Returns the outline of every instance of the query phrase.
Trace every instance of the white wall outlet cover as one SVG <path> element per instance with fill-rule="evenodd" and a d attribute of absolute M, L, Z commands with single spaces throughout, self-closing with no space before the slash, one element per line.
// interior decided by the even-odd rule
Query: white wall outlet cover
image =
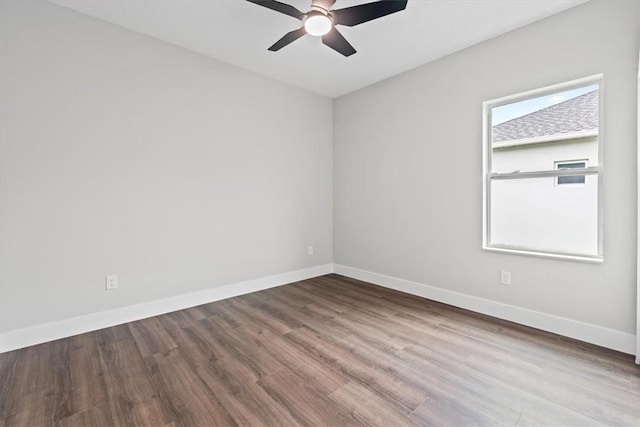
<path fill-rule="evenodd" d="M 118 276 L 116 275 L 107 275 L 105 279 L 105 289 L 108 290 L 116 289 L 118 286 Z"/>
<path fill-rule="evenodd" d="M 313 255 L 314 253 L 314 247 L 312 246 L 308 246 L 308 255 Z"/>
<path fill-rule="evenodd" d="M 500 283 L 503 285 L 510 285 L 511 283 L 511 272 L 503 270 L 502 270 L 500 274 Z"/>

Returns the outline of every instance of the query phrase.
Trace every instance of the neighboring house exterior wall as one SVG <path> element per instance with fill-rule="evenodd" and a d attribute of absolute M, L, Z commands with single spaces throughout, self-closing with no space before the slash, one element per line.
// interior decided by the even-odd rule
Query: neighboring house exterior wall
<path fill-rule="evenodd" d="M 597 243 L 598 211 L 598 178 L 593 175 L 587 175 L 585 184 L 557 184 L 556 178 L 504 180 L 494 182 L 491 200 L 492 205 L 491 226 L 492 243 L 531 248 L 576 253 L 596 254 L 598 249 Z M 496 172 L 551 170 L 556 169 L 556 162 L 586 160 L 588 166 L 596 166 L 598 159 L 598 148 L 597 137 L 592 137 L 537 144 L 515 145 L 510 147 L 494 148 L 492 160 L 492 169 Z"/>

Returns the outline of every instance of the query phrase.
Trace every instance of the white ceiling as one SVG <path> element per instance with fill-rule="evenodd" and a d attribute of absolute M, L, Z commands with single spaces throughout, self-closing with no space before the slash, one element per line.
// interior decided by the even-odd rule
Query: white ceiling
<path fill-rule="evenodd" d="M 271 52 L 266 49 L 286 33 L 301 26 L 301 22 L 293 18 L 242 0 L 49 0 L 55 3 L 153 37 L 209 56 L 319 94 L 334 98 L 395 75 L 477 43 L 580 4 L 587 0 L 409 0 L 407 10 L 353 27 L 338 26 L 339 30 L 356 49 L 356 54 L 346 58 L 322 44 L 320 39 L 308 35 L 277 52 Z M 281 0 L 305 12 L 309 10 L 310 0 Z M 365 3 L 372 0 L 337 0 L 334 9 Z"/>

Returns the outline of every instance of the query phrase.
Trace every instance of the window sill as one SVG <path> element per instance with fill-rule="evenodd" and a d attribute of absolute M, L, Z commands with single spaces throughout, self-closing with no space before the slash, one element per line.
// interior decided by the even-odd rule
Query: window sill
<path fill-rule="evenodd" d="M 563 260 L 595 264 L 601 264 L 605 261 L 602 256 L 575 255 L 571 254 L 551 253 L 535 251 L 536 250 L 519 249 L 501 246 L 490 246 L 484 245 L 483 249 L 490 252 L 495 252 L 526 256 L 530 256 L 543 258 Z"/>

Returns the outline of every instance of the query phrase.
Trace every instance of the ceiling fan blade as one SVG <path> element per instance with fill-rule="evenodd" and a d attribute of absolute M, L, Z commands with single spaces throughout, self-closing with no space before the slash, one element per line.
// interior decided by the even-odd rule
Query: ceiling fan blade
<path fill-rule="evenodd" d="M 277 51 L 296 40 L 306 34 L 304 27 L 292 31 L 286 34 L 280 39 L 270 47 L 269 46 L 268 50 L 273 51 Z"/>
<path fill-rule="evenodd" d="M 394 13 L 406 9 L 407 0 L 383 0 L 381 1 L 373 2 L 331 11 L 334 21 L 336 25 L 354 26 L 366 22 Z"/>
<path fill-rule="evenodd" d="M 357 52 L 353 47 L 334 26 L 330 32 L 322 36 L 322 42 L 326 45 L 340 53 L 346 57 L 347 57 Z"/>
<path fill-rule="evenodd" d="M 293 17 L 301 20 L 304 18 L 305 14 L 296 8 L 292 6 L 278 1 L 272 0 L 246 0 L 250 2 L 273 10 Z"/>

